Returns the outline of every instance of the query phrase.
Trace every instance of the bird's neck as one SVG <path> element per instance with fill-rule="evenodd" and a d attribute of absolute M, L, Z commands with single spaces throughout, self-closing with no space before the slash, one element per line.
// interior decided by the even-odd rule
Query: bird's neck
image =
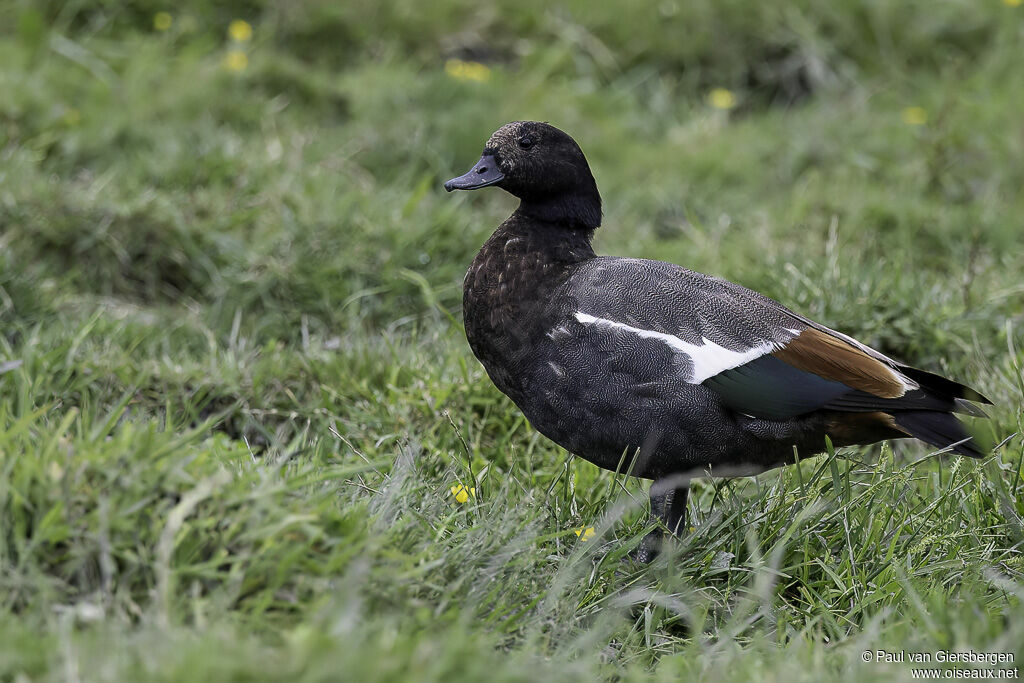
<path fill-rule="evenodd" d="M 522 198 L 517 213 L 535 220 L 548 223 L 589 232 L 594 230 L 600 226 L 602 217 L 601 199 L 595 184 L 585 190 L 542 197 Z"/>
<path fill-rule="evenodd" d="M 594 230 L 592 228 L 574 227 L 564 223 L 544 220 L 524 211 L 522 204 L 498 229 L 489 241 L 491 249 L 500 248 L 504 259 L 509 261 L 526 259 L 532 263 L 550 263 L 571 264 L 594 258 L 595 254 L 591 242 Z"/>

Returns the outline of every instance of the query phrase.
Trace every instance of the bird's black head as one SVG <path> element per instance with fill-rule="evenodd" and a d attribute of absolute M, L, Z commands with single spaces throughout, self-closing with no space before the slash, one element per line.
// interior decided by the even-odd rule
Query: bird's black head
<path fill-rule="evenodd" d="M 598 227 L 601 221 L 601 201 L 595 181 L 583 152 L 569 135 L 549 124 L 530 121 L 520 121 L 505 124 L 493 134 L 486 144 L 481 158 L 468 173 L 445 182 L 445 190 L 463 189 L 468 190 L 495 185 L 521 199 L 520 212 L 537 219 L 590 229 Z"/>

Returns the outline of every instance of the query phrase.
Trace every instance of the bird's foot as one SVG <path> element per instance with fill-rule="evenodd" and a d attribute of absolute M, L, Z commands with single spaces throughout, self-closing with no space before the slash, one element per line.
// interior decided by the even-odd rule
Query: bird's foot
<path fill-rule="evenodd" d="M 638 546 L 628 554 L 634 562 L 641 564 L 648 564 L 654 560 L 661 552 L 665 540 L 663 531 L 659 528 L 647 534 Z"/>
<path fill-rule="evenodd" d="M 687 497 L 688 499 L 688 485 L 674 486 L 669 481 L 664 480 L 652 484 L 650 496 L 651 500 L 651 513 L 662 521 L 666 526 L 656 528 L 646 535 L 638 547 L 631 552 L 630 556 L 636 563 L 647 564 L 654 560 L 662 551 L 666 542 L 685 528 Z"/>

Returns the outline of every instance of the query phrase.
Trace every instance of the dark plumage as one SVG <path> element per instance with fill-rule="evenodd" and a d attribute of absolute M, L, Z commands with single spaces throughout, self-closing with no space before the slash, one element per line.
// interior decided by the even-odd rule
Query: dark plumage
<path fill-rule="evenodd" d="M 799 315 L 772 300 L 736 284 L 659 261 L 596 256 L 590 240 L 601 219 L 601 199 L 585 156 L 572 138 L 549 124 L 513 121 L 494 132 L 479 162 L 466 174 L 444 184 L 448 191 L 496 185 L 521 199 L 519 207 L 485 243 L 469 269 L 464 283 L 464 315 L 469 345 L 499 389 L 513 400 L 537 430 L 571 452 L 605 468 L 616 469 L 624 453 L 634 475 L 668 482 L 652 484 L 652 509 L 676 532 L 685 516 L 688 477 L 710 471 L 728 475 L 753 473 L 794 461 L 794 447 L 804 457 L 823 452 L 827 435 L 836 446 L 872 443 L 883 439 L 913 437 L 973 458 L 984 455 L 952 413 L 984 414 L 968 401 L 989 402 L 965 385 L 902 364 L 854 340 Z M 655 538 L 640 553 L 643 560 L 657 551 Z"/>

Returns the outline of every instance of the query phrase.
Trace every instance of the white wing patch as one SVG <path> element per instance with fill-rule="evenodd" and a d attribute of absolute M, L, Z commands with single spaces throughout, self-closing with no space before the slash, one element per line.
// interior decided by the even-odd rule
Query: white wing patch
<path fill-rule="evenodd" d="M 595 317 L 578 311 L 575 316 L 580 323 L 606 326 L 633 333 L 642 338 L 655 339 L 663 342 L 675 350 L 684 354 L 692 361 L 693 371 L 687 382 L 694 384 L 698 384 L 720 373 L 744 364 L 784 346 L 771 341 L 765 341 L 743 351 L 730 350 L 704 337 L 701 344 L 693 344 L 673 335 L 639 328 L 607 319 Z"/>

